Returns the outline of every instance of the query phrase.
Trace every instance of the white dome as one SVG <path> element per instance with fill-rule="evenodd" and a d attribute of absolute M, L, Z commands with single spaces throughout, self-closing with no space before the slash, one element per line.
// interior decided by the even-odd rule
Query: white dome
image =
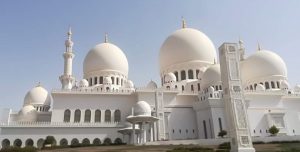
<path fill-rule="evenodd" d="M 256 91 L 265 91 L 265 87 L 261 84 L 257 84 L 256 89 Z"/>
<path fill-rule="evenodd" d="M 150 89 L 156 89 L 157 88 L 157 84 L 153 81 L 152 80 L 147 84 L 147 88 Z"/>
<path fill-rule="evenodd" d="M 214 87 L 210 86 L 208 89 L 208 92 L 212 93 L 212 91 L 213 93 L 215 89 L 214 88 Z"/>
<path fill-rule="evenodd" d="M 125 87 L 130 88 L 134 88 L 134 85 L 132 81 L 130 80 L 128 80 L 126 84 L 128 85 Z"/>
<path fill-rule="evenodd" d="M 88 81 L 86 79 L 82 79 L 79 83 L 79 87 L 88 87 L 89 85 Z"/>
<path fill-rule="evenodd" d="M 203 88 L 206 88 L 213 85 L 219 84 L 221 83 L 221 79 L 220 64 L 214 64 L 207 68 L 202 77 L 202 80 L 201 80 Z"/>
<path fill-rule="evenodd" d="M 51 97 L 49 93 L 48 95 L 48 91 L 39 85 L 35 87 L 29 91 L 26 95 L 24 99 L 24 106 L 29 105 L 45 105 L 50 106 L 51 102 Z"/>
<path fill-rule="evenodd" d="M 285 80 L 280 83 L 280 88 L 283 89 L 288 89 L 289 87 L 289 83 Z"/>
<path fill-rule="evenodd" d="M 280 76 L 286 78 L 287 76 L 287 70 L 286 65 L 282 58 L 278 55 L 270 51 L 265 50 L 262 50 L 258 51 L 254 54 L 248 57 L 248 58 L 241 62 L 241 74 L 243 82 L 246 83 L 249 81 L 252 81 L 261 78 L 273 76 Z"/>
<path fill-rule="evenodd" d="M 37 112 L 35 108 L 31 105 L 27 105 L 25 106 L 19 111 L 18 116 L 18 121 L 30 121 L 32 122 L 37 120 Z"/>
<path fill-rule="evenodd" d="M 115 71 L 119 72 L 123 74 L 127 77 L 128 75 L 128 63 L 127 59 L 125 55 L 120 48 L 113 44 L 109 43 L 102 43 L 97 45 L 89 51 L 85 58 L 83 68 L 84 74 L 87 75 L 87 74 L 102 71 Z"/>
<path fill-rule="evenodd" d="M 189 28 L 183 28 L 176 31 L 167 38 L 164 42 L 160 50 L 160 60 L 159 58 L 160 64 L 160 69 L 161 71 L 172 65 L 192 61 L 198 61 L 212 64 L 216 58 L 216 51 L 214 45 L 210 39 L 203 33 L 195 29 Z"/>
<path fill-rule="evenodd" d="M 134 114 L 135 116 L 142 115 L 151 116 L 151 107 L 147 102 L 143 101 L 138 101 L 134 107 Z"/>
<path fill-rule="evenodd" d="M 176 78 L 175 74 L 170 72 L 171 73 L 168 73 L 165 77 L 165 82 L 167 83 L 171 83 L 176 82 Z"/>
<path fill-rule="evenodd" d="M 103 82 L 103 84 L 112 84 L 112 80 L 111 77 L 104 77 Z"/>

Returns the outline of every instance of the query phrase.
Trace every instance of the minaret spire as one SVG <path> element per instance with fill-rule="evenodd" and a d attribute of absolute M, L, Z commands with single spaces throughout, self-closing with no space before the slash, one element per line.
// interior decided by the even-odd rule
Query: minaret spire
<path fill-rule="evenodd" d="M 67 90 L 69 90 L 73 88 L 73 86 L 75 79 L 73 75 L 72 74 L 72 65 L 73 59 L 75 55 L 74 56 L 73 50 L 72 48 L 74 44 L 72 40 L 72 34 L 71 27 L 69 27 L 67 34 L 67 40 L 65 41 L 65 45 L 66 49 L 63 55 L 64 59 L 64 73 L 59 78 L 61 82 L 62 86 L 62 89 Z"/>
<path fill-rule="evenodd" d="M 244 60 L 245 58 L 245 50 L 244 43 L 239 36 L 239 46 L 240 56 L 240 60 Z"/>
<path fill-rule="evenodd" d="M 257 47 L 258 51 L 261 51 L 261 46 L 259 42 L 258 41 Z"/>
<path fill-rule="evenodd" d="M 108 43 L 108 35 L 109 34 L 105 33 L 104 43 Z"/>
<path fill-rule="evenodd" d="M 182 18 L 182 28 L 186 28 L 186 22 L 183 16 Z"/>

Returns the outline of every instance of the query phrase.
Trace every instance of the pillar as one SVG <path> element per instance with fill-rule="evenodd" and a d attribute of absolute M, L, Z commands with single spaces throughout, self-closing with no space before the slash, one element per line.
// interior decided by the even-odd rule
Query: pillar
<path fill-rule="evenodd" d="M 146 138 L 147 140 L 146 134 L 147 130 L 146 127 L 146 123 L 144 122 L 142 122 L 143 132 L 143 143 L 144 145 L 147 141 Z"/>

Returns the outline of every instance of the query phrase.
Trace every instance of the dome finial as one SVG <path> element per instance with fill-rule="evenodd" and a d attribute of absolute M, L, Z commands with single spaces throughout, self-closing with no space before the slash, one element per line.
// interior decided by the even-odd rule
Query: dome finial
<path fill-rule="evenodd" d="M 71 40 L 72 32 L 71 27 L 70 25 L 67 33 L 68 37 L 68 40 Z"/>
<path fill-rule="evenodd" d="M 257 47 L 258 51 L 261 51 L 261 46 L 259 42 L 258 41 Z"/>
<path fill-rule="evenodd" d="M 183 16 L 181 17 L 182 21 L 182 28 L 186 28 L 186 22 Z"/>
<path fill-rule="evenodd" d="M 41 86 L 41 82 L 38 82 L 36 86 L 36 87 L 40 87 Z"/>
<path fill-rule="evenodd" d="M 108 34 L 106 32 L 105 35 L 104 43 L 108 43 Z"/>

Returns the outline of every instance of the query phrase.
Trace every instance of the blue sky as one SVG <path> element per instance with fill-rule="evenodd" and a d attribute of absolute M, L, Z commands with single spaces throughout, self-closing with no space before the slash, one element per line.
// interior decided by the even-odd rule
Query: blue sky
<path fill-rule="evenodd" d="M 130 0 L 91 0 L 87 1 L 71 0 L 51 0 L 47 1 L 29 0 L 24 1 L 10 0 L 1 0 L 0 5 L 0 67 L 1 73 L 0 86 L 0 107 L 8 107 L 17 110 L 22 106 L 25 93 L 39 82 L 48 90 L 61 87 L 58 78 L 63 73 L 63 61 L 62 54 L 64 50 L 64 43 L 68 26 L 72 25 L 75 56 L 73 70 L 77 79 L 82 79 L 82 64 L 85 56 L 90 48 L 103 41 L 105 32 L 109 33 L 109 41 L 119 46 L 127 56 L 129 63 L 129 77 L 138 86 L 142 86 L 152 79 L 159 83 L 159 70 L 158 57 L 160 46 L 167 37 L 181 26 L 181 15 L 186 19 L 187 26 L 201 30 L 211 39 L 217 48 L 224 42 L 237 42 L 240 36 L 245 43 L 247 56 L 256 50 L 258 40 L 263 49 L 272 50 L 281 56 L 285 61 L 288 68 L 288 77 L 292 86 L 300 82 L 298 65 L 300 65 L 299 55 L 300 27 L 300 1 L 296 0 L 283 1 L 279 0 L 228 0 L 224 1 L 216 0 Z"/>

